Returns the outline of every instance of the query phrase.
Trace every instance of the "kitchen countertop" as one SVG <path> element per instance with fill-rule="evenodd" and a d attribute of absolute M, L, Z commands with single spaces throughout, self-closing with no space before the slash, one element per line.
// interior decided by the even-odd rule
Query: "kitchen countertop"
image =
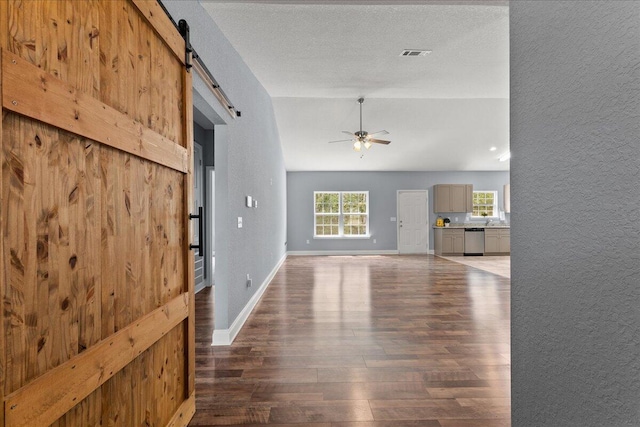
<path fill-rule="evenodd" d="M 493 225 L 489 225 L 473 223 L 461 224 L 455 224 L 451 223 L 449 227 L 441 227 L 433 226 L 434 229 L 455 229 L 476 228 L 480 228 L 501 229 L 510 229 L 510 224 Z"/>

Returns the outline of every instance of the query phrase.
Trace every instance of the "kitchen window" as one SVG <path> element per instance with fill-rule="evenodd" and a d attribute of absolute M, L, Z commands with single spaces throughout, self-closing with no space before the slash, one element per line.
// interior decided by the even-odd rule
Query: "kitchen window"
<path fill-rule="evenodd" d="M 472 218 L 498 217 L 498 211 L 497 206 L 498 200 L 497 191 L 473 191 L 473 201 Z"/>
<path fill-rule="evenodd" d="M 314 237 L 324 238 L 325 237 L 369 237 L 369 191 L 360 191 L 358 192 L 314 192 Z"/>

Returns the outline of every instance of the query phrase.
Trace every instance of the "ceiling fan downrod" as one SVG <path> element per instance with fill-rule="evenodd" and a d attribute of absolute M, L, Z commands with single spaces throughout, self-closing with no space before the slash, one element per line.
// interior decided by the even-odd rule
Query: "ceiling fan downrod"
<path fill-rule="evenodd" d="M 361 96 L 358 100 L 358 101 L 360 105 L 360 134 L 359 136 L 363 137 L 363 133 L 362 116 L 362 105 L 364 101 L 364 98 L 362 97 Z"/>

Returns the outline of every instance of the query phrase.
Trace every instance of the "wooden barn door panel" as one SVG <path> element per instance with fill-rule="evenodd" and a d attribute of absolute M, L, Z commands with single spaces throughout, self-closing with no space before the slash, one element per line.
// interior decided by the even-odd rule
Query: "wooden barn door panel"
<path fill-rule="evenodd" d="M 192 197 L 192 156 L 191 75 L 185 70 L 185 43 L 155 0 L 0 1 L 0 90 L 2 97 L 0 207 L 0 286 L 4 307 L 0 332 L 0 426 L 186 425 L 195 411 L 194 386 L 194 350 L 193 255 L 188 249 L 192 234 L 188 218 Z"/>

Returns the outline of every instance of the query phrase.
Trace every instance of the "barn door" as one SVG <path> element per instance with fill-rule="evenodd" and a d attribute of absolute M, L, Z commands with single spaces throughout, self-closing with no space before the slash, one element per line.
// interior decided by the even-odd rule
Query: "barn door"
<path fill-rule="evenodd" d="M 193 185 L 191 174 L 192 129 L 191 76 L 185 69 L 185 42 L 155 0 L 84 0 L 34 1 L 2 0 L 0 4 L 0 79 L 2 98 L 0 208 L 0 289 L 4 303 L 0 328 L 0 426 L 142 426 L 186 425 L 194 412 L 193 254 L 188 249 L 191 240 L 189 218 Z"/>

